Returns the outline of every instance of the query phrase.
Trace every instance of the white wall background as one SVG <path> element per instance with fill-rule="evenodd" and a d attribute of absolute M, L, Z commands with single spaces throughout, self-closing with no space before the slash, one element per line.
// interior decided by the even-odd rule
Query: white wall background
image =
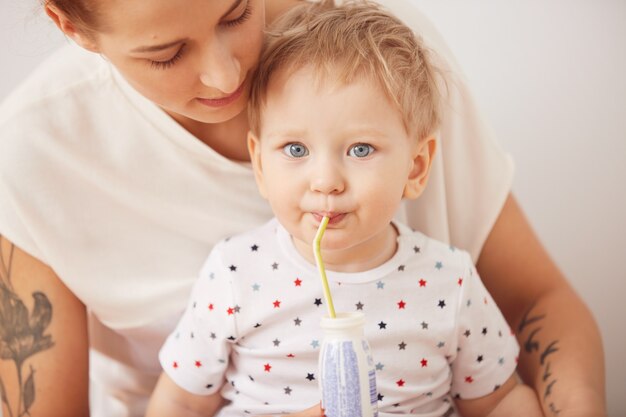
<path fill-rule="evenodd" d="M 542 240 L 573 285 L 590 307 L 599 323 L 604 339 L 607 364 L 608 399 L 610 416 L 626 416 L 626 399 L 623 395 L 623 384 L 626 379 L 624 321 L 626 317 L 626 301 L 621 298 L 626 292 L 626 0 L 510 0 L 506 2 L 494 0 L 396 0 L 415 2 L 439 27 L 463 67 L 480 104 L 490 120 L 502 144 L 514 157 L 517 168 L 514 191 Z M 4 97 L 33 67 L 64 41 L 40 11 L 36 0 L 0 0 L 0 99 Z"/>

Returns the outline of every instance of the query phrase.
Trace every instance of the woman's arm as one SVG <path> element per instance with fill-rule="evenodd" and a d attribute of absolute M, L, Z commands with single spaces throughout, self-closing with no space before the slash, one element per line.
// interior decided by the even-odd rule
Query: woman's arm
<path fill-rule="evenodd" d="M 206 396 L 195 395 L 186 391 L 177 385 L 167 374 L 163 372 L 160 377 L 154 390 L 147 408 L 146 417 L 210 417 L 215 415 L 218 410 L 222 407 L 224 401 L 219 392 Z"/>
<path fill-rule="evenodd" d="M 550 417 L 602 417 L 606 416 L 604 360 L 601 339 L 598 328 L 589 310 L 567 282 L 538 240 L 513 196 L 509 196 L 483 248 L 477 264 L 477 268 L 483 281 L 516 334 L 521 347 L 518 370 L 525 382 L 534 387 L 545 414 Z"/>
<path fill-rule="evenodd" d="M 0 235 L 0 388 L 2 396 L 2 411 L 4 417 L 20 417 L 26 415 L 33 417 L 83 417 L 89 415 L 88 391 L 88 340 L 86 308 L 59 279 L 50 268 L 18 248 Z"/>

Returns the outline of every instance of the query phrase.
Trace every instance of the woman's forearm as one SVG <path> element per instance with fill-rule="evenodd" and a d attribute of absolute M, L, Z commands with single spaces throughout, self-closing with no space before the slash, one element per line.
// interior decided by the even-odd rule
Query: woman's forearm
<path fill-rule="evenodd" d="M 538 240 L 512 195 L 507 200 L 482 250 L 477 266 L 482 279 L 517 336 L 521 348 L 518 371 L 526 383 L 534 387 L 546 415 L 552 417 L 606 416 L 603 349 L 598 328 L 589 310 L 571 287 Z"/>
<path fill-rule="evenodd" d="M 558 288 L 542 295 L 518 320 L 515 330 L 521 348 L 518 371 L 523 379 L 535 389 L 546 416 L 553 417 L 606 417 L 605 394 L 605 383 L 603 350 L 599 331 L 589 311 L 576 294 L 568 288 Z"/>

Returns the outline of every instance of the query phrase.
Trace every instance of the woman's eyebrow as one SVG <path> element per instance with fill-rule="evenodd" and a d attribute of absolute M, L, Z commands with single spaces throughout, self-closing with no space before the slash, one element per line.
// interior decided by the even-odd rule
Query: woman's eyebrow
<path fill-rule="evenodd" d="M 162 44 L 156 45 L 141 46 L 133 49 L 129 52 L 133 53 L 137 53 L 156 52 L 170 48 L 178 44 L 185 42 L 188 39 L 180 39 L 173 41 Z M 243 0 L 235 0 L 228 10 L 222 16 L 226 16 L 239 7 Z"/>
<path fill-rule="evenodd" d="M 186 39 L 179 39 L 174 41 L 168 42 L 164 44 L 144 46 L 139 47 L 135 48 L 130 51 L 132 53 L 137 53 L 154 52 L 164 50 L 186 41 Z"/>
<path fill-rule="evenodd" d="M 242 2 L 244 0 L 235 0 L 233 4 L 231 6 L 222 16 L 223 17 L 229 15 L 233 10 L 237 9 Z"/>

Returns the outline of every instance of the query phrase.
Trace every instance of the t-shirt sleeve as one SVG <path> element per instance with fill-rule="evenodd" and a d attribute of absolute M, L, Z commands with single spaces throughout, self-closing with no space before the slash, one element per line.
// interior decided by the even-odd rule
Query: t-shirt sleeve
<path fill-rule="evenodd" d="M 21 249 L 47 264 L 45 257 L 36 241 L 33 226 L 34 221 L 37 217 L 37 208 L 33 209 L 24 203 L 24 195 L 32 192 L 29 182 L 30 178 L 25 174 L 23 165 L 31 163 L 33 158 L 29 156 L 28 145 L 19 140 L 22 134 L 18 124 L 0 121 L 0 235 L 9 240 Z"/>
<path fill-rule="evenodd" d="M 515 372 L 519 351 L 519 347 L 515 337 L 499 309 L 485 288 L 468 255 L 466 272 L 463 276 L 461 285 L 462 289 L 458 307 L 457 348 L 456 356 L 452 362 L 453 381 L 451 390 L 454 396 L 464 399 L 477 398 L 491 393 L 502 385 Z"/>
<path fill-rule="evenodd" d="M 233 301 L 232 282 L 225 267 L 220 262 L 219 250 L 216 246 L 202 268 L 199 278 L 192 291 L 187 307 L 176 328 L 169 336 L 159 353 L 159 359 L 164 372 L 178 385 L 189 392 L 199 395 L 207 395 L 217 392 L 223 384 L 231 350 L 232 343 L 237 340 L 237 334 L 234 316 L 238 307 Z"/>

